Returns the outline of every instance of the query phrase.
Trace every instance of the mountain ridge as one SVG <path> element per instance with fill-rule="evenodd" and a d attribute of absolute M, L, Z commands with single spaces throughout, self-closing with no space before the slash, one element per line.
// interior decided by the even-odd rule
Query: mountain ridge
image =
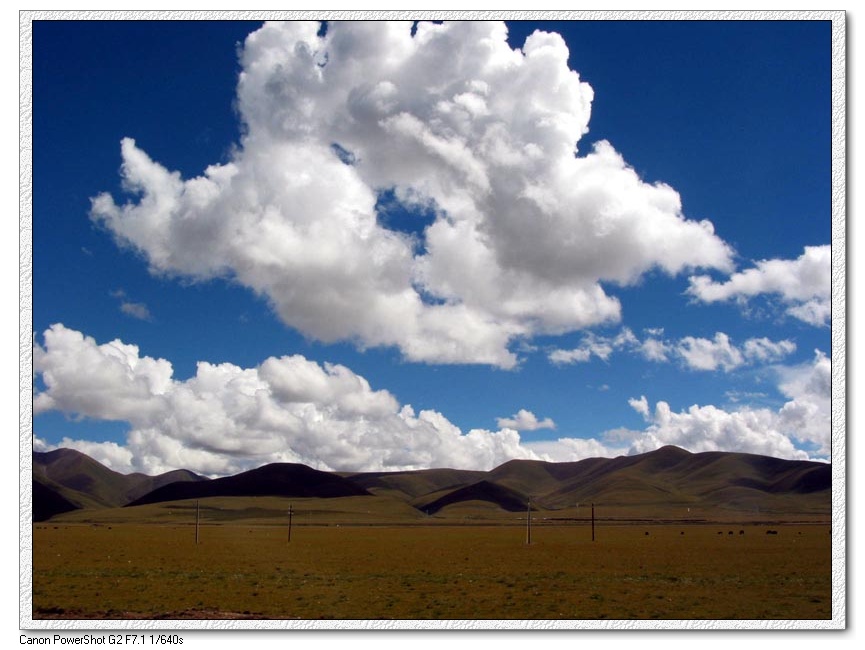
<path fill-rule="evenodd" d="M 34 483 L 40 482 L 38 493 L 34 487 L 34 515 L 56 508 L 108 508 L 212 497 L 271 496 L 326 498 L 376 495 L 397 500 L 423 513 L 447 515 L 449 509 L 481 502 L 499 512 L 524 512 L 530 499 L 533 508 L 554 511 L 592 502 L 640 507 L 663 504 L 676 508 L 704 507 L 747 510 L 798 507 L 807 511 L 831 512 L 832 465 L 813 461 L 795 461 L 738 452 L 690 452 L 672 445 L 642 454 L 557 463 L 548 461 L 513 459 L 488 471 L 445 468 L 388 472 L 325 472 L 295 463 L 273 463 L 231 476 L 208 480 L 184 469 L 152 477 L 141 474 L 120 475 L 78 451 L 66 450 L 34 454 Z"/>

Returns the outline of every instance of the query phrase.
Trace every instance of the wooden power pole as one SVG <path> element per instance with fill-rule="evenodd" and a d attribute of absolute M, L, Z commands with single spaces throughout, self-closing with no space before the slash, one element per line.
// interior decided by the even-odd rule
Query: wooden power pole
<path fill-rule="evenodd" d="M 527 523 L 526 542 L 527 546 L 531 544 L 531 512 L 530 497 L 527 501 Z"/>
<path fill-rule="evenodd" d="M 594 505 L 592 502 L 591 509 L 591 516 L 592 538 L 593 543 L 595 540 L 595 514 Z"/>
<path fill-rule="evenodd" d="M 290 503 L 288 511 L 288 528 L 287 541 L 290 542 L 291 540 L 292 516 L 293 514 L 293 508 Z"/>
<path fill-rule="evenodd" d="M 196 514 L 195 537 L 195 543 L 199 545 L 199 529 L 200 513 L 199 502 L 200 501 L 196 500 Z"/>

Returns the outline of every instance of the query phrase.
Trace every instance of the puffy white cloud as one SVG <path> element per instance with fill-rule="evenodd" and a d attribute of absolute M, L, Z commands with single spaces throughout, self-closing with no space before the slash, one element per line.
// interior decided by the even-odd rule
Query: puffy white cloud
<path fill-rule="evenodd" d="M 754 338 L 746 340 L 740 349 L 731 343 L 730 337 L 721 332 L 717 332 L 712 340 L 702 338 L 686 337 L 680 340 L 676 348 L 676 352 L 690 368 L 700 370 L 715 370 L 719 368 L 726 372 L 747 364 L 758 362 L 764 363 L 776 361 L 796 351 L 795 343 L 789 340 L 773 341 L 766 338 Z"/>
<path fill-rule="evenodd" d="M 593 90 L 567 65 L 568 49 L 559 35 L 535 32 L 519 51 L 510 48 L 504 23 L 478 21 L 442 24 L 420 23 L 412 36 L 411 23 L 332 22 L 322 37 L 317 23 L 271 22 L 247 38 L 242 51 L 237 104 L 245 133 L 230 162 L 208 167 L 201 176 L 186 180 L 150 158 L 128 137 L 121 142 L 123 188 L 137 196 L 120 206 L 108 193 L 93 198 L 91 216 L 122 244 L 142 253 L 154 273 L 197 279 L 227 277 L 267 298 L 284 323 L 320 341 L 352 340 L 363 346 L 397 346 L 408 360 L 442 363 L 483 363 L 508 368 L 519 362 L 509 346 L 534 334 L 558 334 L 620 319 L 620 303 L 602 289 L 600 282 L 631 283 L 653 268 L 672 274 L 698 268 L 731 270 L 731 251 L 709 224 L 685 219 L 678 194 L 666 185 L 644 183 L 608 142 L 597 142 L 585 155 L 574 155 L 590 119 Z M 390 190 L 407 207 L 431 210 L 435 217 L 419 236 L 388 228 L 376 216 L 376 200 Z"/>
<path fill-rule="evenodd" d="M 817 298 L 788 307 L 787 313 L 796 318 L 812 325 L 819 326 L 825 325 L 830 321 L 832 310 L 830 299 L 828 298 Z"/>
<path fill-rule="evenodd" d="M 540 441 L 525 443 L 527 447 L 545 460 L 553 462 L 572 462 L 590 458 L 611 458 L 628 454 L 628 447 L 616 446 L 614 442 L 605 439 L 601 440 L 594 438 L 561 438 L 554 441 Z"/>
<path fill-rule="evenodd" d="M 726 371 L 732 370 L 744 363 L 744 358 L 741 352 L 730 343 L 730 339 L 725 333 L 718 332 L 713 340 L 691 337 L 684 337 L 679 343 L 677 349 L 678 353 L 689 367 L 700 370 L 714 370 L 720 367 Z"/>
<path fill-rule="evenodd" d="M 549 353 L 548 357 L 553 364 L 560 365 L 587 362 L 591 359 L 592 351 L 587 348 L 578 348 L 569 350 L 556 349 Z"/>
<path fill-rule="evenodd" d="M 56 323 L 44 333 L 45 347 L 34 345 L 33 358 L 34 371 L 41 375 L 47 390 L 35 395 L 33 402 L 34 414 L 55 410 L 77 413 L 84 416 L 105 420 L 146 421 L 172 386 L 172 366 L 167 360 L 139 357 L 138 347 L 116 340 L 99 346 L 89 337 Z"/>
<path fill-rule="evenodd" d="M 666 401 L 658 401 L 653 412 L 646 397 L 632 398 L 627 402 L 648 423 L 644 430 L 621 428 L 604 432 L 599 439 L 560 439 L 554 442 L 527 443 L 527 447 L 550 460 L 567 461 L 593 456 L 610 457 L 648 452 L 666 445 L 675 445 L 695 453 L 706 451 L 735 451 L 798 460 L 830 460 L 831 454 L 831 360 L 819 351 L 815 351 L 814 360 L 795 366 L 774 366 L 779 378 L 778 389 L 788 399 L 779 409 L 743 407 L 732 410 L 710 405 L 695 405 L 678 413 L 674 412 Z M 766 352 L 763 340 L 757 340 L 760 353 Z M 749 395 L 764 402 L 766 394 Z"/>
<path fill-rule="evenodd" d="M 641 396 L 639 399 L 632 398 L 628 400 L 629 405 L 636 411 L 642 415 L 646 420 L 650 420 L 650 409 L 647 398 L 645 396 Z"/>
<path fill-rule="evenodd" d="M 555 364 L 559 365 L 589 361 L 593 356 L 607 361 L 614 350 L 635 348 L 641 345 L 633 333 L 629 328 L 623 328 L 615 337 L 605 337 L 590 333 L 584 336 L 580 347 L 569 350 L 556 349 L 549 353 L 548 358 Z"/>
<path fill-rule="evenodd" d="M 742 351 L 745 359 L 750 361 L 769 362 L 777 361 L 788 355 L 796 351 L 796 344 L 790 340 L 772 341 L 766 337 L 749 339 L 744 342 Z"/>
<path fill-rule="evenodd" d="M 686 411 L 674 414 L 666 402 L 660 401 L 656 405 L 651 425 L 635 439 L 632 448 L 632 453 L 642 453 L 667 445 L 675 445 L 693 452 L 714 451 L 737 451 L 791 459 L 809 459 L 808 453 L 795 447 L 794 442 L 777 428 L 777 414 L 767 409 L 743 409 L 731 412 L 712 406 L 692 406 Z"/>
<path fill-rule="evenodd" d="M 690 369 L 712 371 L 721 369 L 727 372 L 744 365 L 777 361 L 794 352 L 796 348 L 795 343 L 789 340 L 773 341 L 765 337 L 747 339 L 740 348 L 733 344 L 729 336 L 722 332 L 716 332 L 714 339 L 687 336 L 675 341 L 658 338 L 663 332 L 653 331 L 641 342 L 629 328 L 624 328 L 614 337 L 603 337 L 590 333 L 585 336 L 580 347 L 569 350 L 555 349 L 547 355 L 550 361 L 558 365 L 587 362 L 594 356 L 606 361 L 614 351 L 623 350 L 636 353 L 648 360 L 658 362 L 666 362 L 676 356 Z"/>
<path fill-rule="evenodd" d="M 658 338 L 649 337 L 640 343 L 639 348 L 639 354 L 649 361 L 660 362 L 667 362 L 672 351 L 673 347 L 670 343 Z"/>
<path fill-rule="evenodd" d="M 712 406 L 694 406 L 681 413 L 673 413 L 666 402 L 658 401 L 653 414 L 645 395 L 628 403 L 650 423 L 644 431 L 614 430 L 589 439 L 562 437 L 555 441 L 523 443 L 517 431 L 556 427 L 551 418 L 540 419 L 525 409 L 498 421 L 499 431 L 472 429 L 465 434 L 442 414 L 432 410 L 414 411 L 410 405 L 400 405 L 388 391 L 373 389 L 365 379 L 342 365 L 316 363 L 300 356 L 271 357 L 255 368 L 199 362 L 196 375 L 185 381 L 173 380 L 170 362 L 139 355 L 138 347 L 118 341 L 103 344 L 57 323 L 44 333 L 44 345 L 34 345 L 34 368 L 46 387 L 34 397 L 34 414 L 57 410 L 77 417 L 129 422 L 130 428 L 125 445 L 64 438 L 57 446 L 80 450 L 117 471 L 155 474 L 183 467 L 207 475 L 227 475 L 272 462 L 298 462 L 322 469 L 372 471 L 447 467 L 488 470 L 516 457 L 561 461 L 644 452 L 671 443 L 695 452 L 710 450 L 742 451 L 788 458 L 808 458 L 804 445 L 820 458 L 830 454 L 831 370 L 830 360 L 818 351 L 812 364 L 779 368 L 781 392 L 790 399 L 778 410 L 744 408 L 731 412 Z M 35 436 L 34 450 L 55 448 Z"/>
<path fill-rule="evenodd" d="M 241 368 L 232 364 L 199 362 L 195 376 L 185 381 L 173 380 L 169 361 L 140 356 L 138 347 L 118 341 L 103 344 L 57 323 L 44 333 L 44 345 L 34 345 L 34 367 L 46 387 L 34 397 L 34 413 L 56 410 L 82 418 L 124 421 L 131 425 L 125 445 L 64 439 L 59 446 L 73 447 L 120 471 L 143 471 L 151 474 L 181 468 L 211 475 L 234 473 L 270 462 L 299 462 L 323 469 L 358 470 L 390 470 L 434 467 L 491 468 L 513 458 L 537 458 L 521 444 L 518 432 L 507 428 L 495 432 L 478 429 L 464 433 L 439 413 L 427 409 L 418 414 L 408 405 L 401 406 L 389 391 L 372 389 L 367 380 L 341 365 L 316 363 L 301 356 L 271 357 L 255 368 Z M 548 426 L 552 421 L 535 421 L 536 426 Z"/>
<path fill-rule="evenodd" d="M 792 459 L 829 458 L 831 453 L 831 361 L 818 350 L 812 363 L 778 369 L 781 377 L 780 390 L 789 400 L 778 410 L 744 407 L 732 412 L 712 405 L 700 406 L 694 405 L 685 411 L 674 413 L 667 402 L 659 400 L 652 415 L 646 397 L 629 400 L 629 404 L 651 424 L 643 431 L 635 434 L 630 453 L 642 453 L 669 444 L 676 445 L 694 452 L 707 451 L 737 451 Z"/>
<path fill-rule="evenodd" d="M 518 413 L 509 418 L 497 418 L 497 426 L 500 428 L 507 428 L 514 429 L 518 431 L 532 431 L 542 429 L 556 429 L 555 422 L 550 418 L 545 418 L 542 420 L 538 420 L 534 413 L 525 409 L 520 409 Z"/>
<path fill-rule="evenodd" d="M 782 393 L 789 398 L 780 411 L 780 418 L 785 429 L 794 432 L 797 439 L 815 444 L 818 453 L 828 456 L 831 451 L 831 398 L 832 394 L 831 361 L 826 355 L 819 351 L 815 351 L 814 362 L 790 368 L 780 368 L 782 381 L 779 387 Z"/>
<path fill-rule="evenodd" d="M 732 299 L 743 302 L 757 295 L 770 294 L 777 295 L 785 306 L 788 314 L 807 323 L 817 326 L 826 325 L 831 315 L 831 246 L 806 246 L 802 255 L 794 260 L 775 259 L 759 261 L 754 268 L 733 274 L 726 282 L 715 282 L 708 275 L 691 276 L 688 293 L 700 300 L 709 303 L 726 301 Z"/>

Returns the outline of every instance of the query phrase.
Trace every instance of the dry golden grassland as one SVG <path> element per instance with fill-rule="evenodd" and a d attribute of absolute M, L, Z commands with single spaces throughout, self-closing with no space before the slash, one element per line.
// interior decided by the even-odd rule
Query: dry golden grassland
<path fill-rule="evenodd" d="M 318 525 L 314 516 L 297 515 L 289 543 L 286 527 L 265 514 L 284 513 L 284 504 L 276 499 L 248 521 L 218 521 L 213 515 L 200 529 L 200 543 L 195 545 L 195 526 L 167 506 L 151 507 L 152 523 L 134 524 L 128 508 L 100 523 L 76 523 L 74 518 L 33 525 L 33 618 L 225 618 L 316 619 L 831 619 L 831 537 L 829 525 L 809 523 L 778 525 L 733 524 L 597 525 L 595 542 L 586 524 L 535 525 L 528 546 L 525 528 L 511 518 L 510 525 L 445 525 Z"/>

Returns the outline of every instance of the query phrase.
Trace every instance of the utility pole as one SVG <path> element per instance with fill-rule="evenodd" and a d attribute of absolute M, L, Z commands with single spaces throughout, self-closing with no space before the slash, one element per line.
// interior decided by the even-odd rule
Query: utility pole
<path fill-rule="evenodd" d="M 199 529 L 200 513 L 199 502 L 200 501 L 196 500 L 196 514 L 195 537 L 195 541 L 196 545 L 199 544 Z"/>
<path fill-rule="evenodd" d="M 595 540 L 595 514 L 594 505 L 592 502 L 591 509 L 591 516 L 592 538 L 593 543 Z"/>
<path fill-rule="evenodd" d="M 531 544 L 531 512 L 530 497 L 527 501 L 527 523 L 526 542 L 527 546 Z"/>
<path fill-rule="evenodd" d="M 290 542 L 291 540 L 292 516 L 293 514 L 293 508 L 290 503 L 288 511 L 288 530 L 287 541 Z"/>

